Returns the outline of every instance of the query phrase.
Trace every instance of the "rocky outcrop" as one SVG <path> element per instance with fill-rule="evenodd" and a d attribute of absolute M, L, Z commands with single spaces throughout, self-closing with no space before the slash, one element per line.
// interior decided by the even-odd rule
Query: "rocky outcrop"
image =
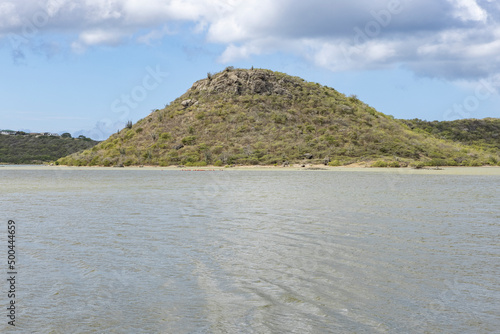
<path fill-rule="evenodd" d="M 292 98 L 289 88 L 300 84 L 291 77 L 283 77 L 281 78 L 270 71 L 256 69 L 254 70 L 227 70 L 199 81 L 195 82 L 189 91 L 193 92 L 198 91 L 216 94 L 225 93 L 240 95 L 250 94 L 269 95 L 280 95 Z"/>
<path fill-rule="evenodd" d="M 182 100 L 181 105 L 185 108 L 189 107 L 193 105 L 197 105 L 198 103 L 198 101 L 196 101 L 193 99 L 188 99 L 183 101 Z"/>

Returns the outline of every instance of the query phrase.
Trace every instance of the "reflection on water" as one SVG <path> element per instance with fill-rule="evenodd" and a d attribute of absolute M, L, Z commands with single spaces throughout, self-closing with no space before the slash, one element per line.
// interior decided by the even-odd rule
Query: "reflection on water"
<path fill-rule="evenodd" d="M 499 176 L 405 175 L 398 173 L 319 171 L 240 171 L 192 172 L 151 170 L 10 168 L 0 171 L 0 209 L 2 220 L 15 219 L 17 223 L 19 267 L 18 331 L 25 333 L 420 333 L 490 333 L 500 327 L 498 307 L 500 301 Z M 7 327 L 4 320 L 0 325 L 3 332 Z"/>

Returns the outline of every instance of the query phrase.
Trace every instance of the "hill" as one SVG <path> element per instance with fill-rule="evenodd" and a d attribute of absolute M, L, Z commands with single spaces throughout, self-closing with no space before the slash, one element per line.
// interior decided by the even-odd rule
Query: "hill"
<path fill-rule="evenodd" d="M 488 118 L 484 119 L 465 119 L 450 121 L 434 121 L 430 122 L 417 119 L 409 120 L 402 121 L 415 131 L 423 131 L 436 137 L 450 140 L 481 149 L 487 149 L 497 152 L 500 150 L 500 119 Z"/>
<path fill-rule="evenodd" d="M 347 96 L 334 89 L 281 73 L 260 69 L 228 69 L 198 81 L 184 94 L 162 109 L 156 110 L 135 124 L 129 123 L 127 127 L 90 149 L 58 160 L 58 164 L 75 165 L 184 165 L 191 166 L 241 164 L 325 163 L 339 165 L 365 161 L 379 165 L 404 166 L 414 162 L 432 165 L 479 165 L 496 163 L 500 158 L 497 154 L 458 144 L 449 140 L 439 139 L 428 133 L 412 131 L 404 122 L 379 112 L 354 96 Z"/>
<path fill-rule="evenodd" d="M 8 135 L 0 134 L 0 162 L 14 164 L 26 164 L 50 162 L 73 153 L 90 148 L 99 142 L 87 138 L 76 138 L 42 135 L 37 136 L 31 135 Z"/>

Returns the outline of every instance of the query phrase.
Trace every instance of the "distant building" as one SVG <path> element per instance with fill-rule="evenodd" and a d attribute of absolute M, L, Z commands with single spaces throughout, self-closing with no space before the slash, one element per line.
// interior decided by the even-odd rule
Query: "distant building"
<path fill-rule="evenodd" d="M 15 135 L 16 133 L 16 131 L 8 130 L 2 130 L 1 129 L 0 134 L 5 135 Z"/>

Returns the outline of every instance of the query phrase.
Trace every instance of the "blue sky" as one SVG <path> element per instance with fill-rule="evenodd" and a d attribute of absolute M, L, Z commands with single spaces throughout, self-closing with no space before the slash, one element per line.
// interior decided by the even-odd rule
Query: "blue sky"
<path fill-rule="evenodd" d="M 217 72 L 228 66 L 265 68 L 283 72 L 332 87 L 348 95 L 355 94 L 362 100 L 382 112 L 398 118 L 419 118 L 429 120 L 450 120 L 464 118 L 500 117 L 500 2 L 496 0 L 353 0 L 349 1 L 247 0 L 148 0 L 0 0 L 0 129 L 63 132 L 103 139 L 124 126 L 129 119 L 135 122 L 184 93 L 195 81 L 206 77 L 207 72 Z"/>

